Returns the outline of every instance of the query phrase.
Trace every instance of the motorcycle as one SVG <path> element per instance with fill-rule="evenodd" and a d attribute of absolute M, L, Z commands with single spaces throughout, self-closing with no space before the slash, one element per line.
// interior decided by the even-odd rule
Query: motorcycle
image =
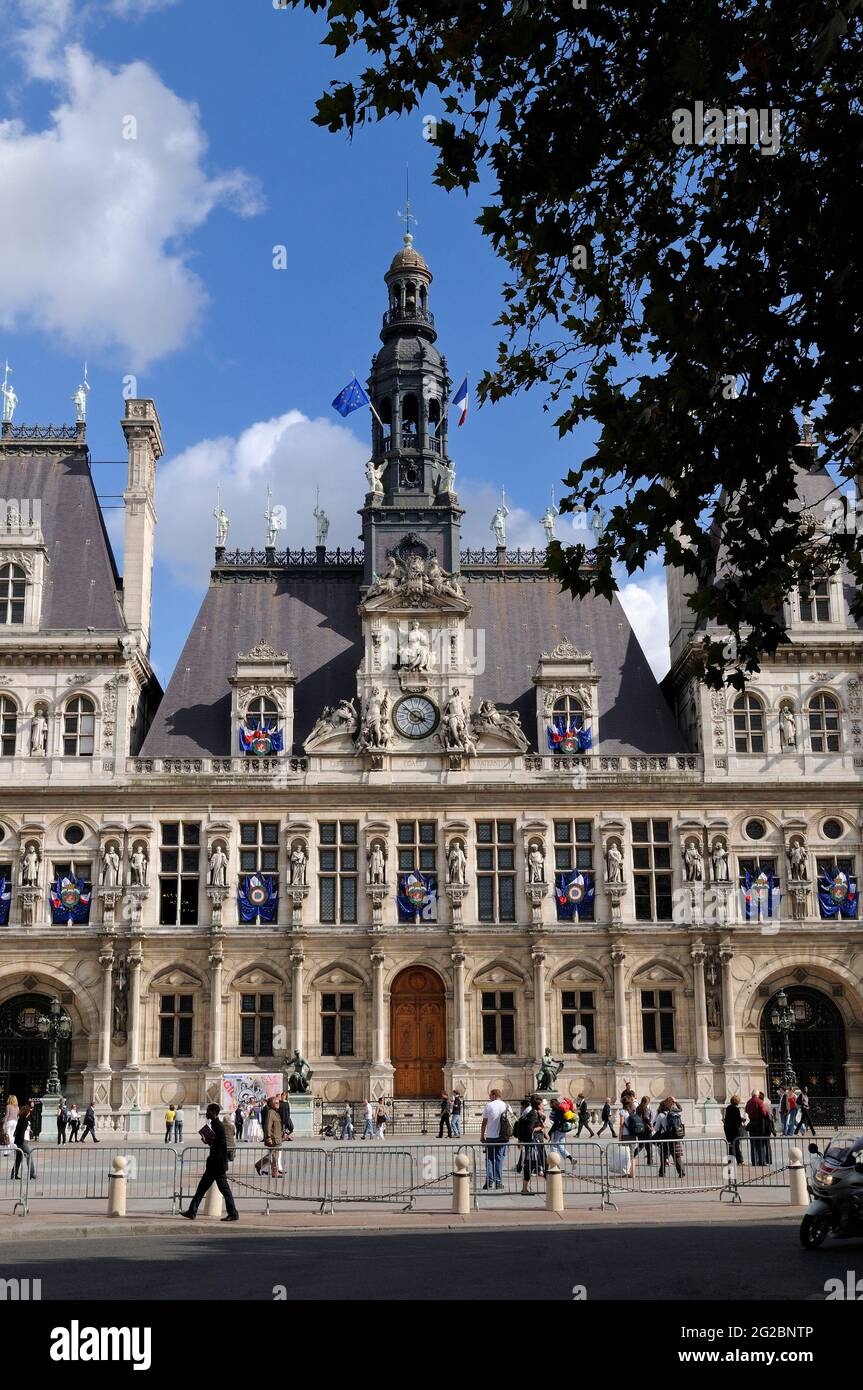
<path fill-rule="evenodd" d="M 856 1140 L 833 1139 L 822 1154 L 815 1143 L 810 1144 L 811 1167 L 808 1185 L 811 1202 L 801 1222 L 800 1239 L 805 1249 L 813 1250 L 819 1247 L 831 1232 L 840 1238 L 863 1236 L 863 1137 Z"/>

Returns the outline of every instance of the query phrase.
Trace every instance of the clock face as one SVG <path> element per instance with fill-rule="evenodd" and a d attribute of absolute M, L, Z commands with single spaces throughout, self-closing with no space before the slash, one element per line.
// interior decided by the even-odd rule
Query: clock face
<path fill-rule="evenodd" d="M 396 728 L 403 736 L 413 739 L 425 738 L 432 733 L 437 726 L 439 717 L 437 709 L 430 699 L 418 695 L 402 698 L 396 705 L 393 712 L 393 720 Z"/>

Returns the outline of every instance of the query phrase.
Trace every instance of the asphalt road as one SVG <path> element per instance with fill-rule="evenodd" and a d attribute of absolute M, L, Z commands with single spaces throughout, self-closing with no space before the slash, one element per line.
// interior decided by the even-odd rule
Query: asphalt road
<path fill-rule="evenodd" d="M 243 1233 L 242 1224 L 218 1230 L 179 1230 L 171 1235 L 17 1241 L 5 1250 L 2 1277 L 42 1278 L 42 1300 L 273 1300 L 275 1286 L 285 1285 L 289 1300 L 572 1300 L 574 1285 L 583 1285 L 588 1299 L 691 1300 L 823 1300 L 825 1280 L 863 1272 L 863 1241 L 829 1241 L 819 1252 L 805 1252 L 799 1244 L 797 1223 L 760 1225 L 756 1220 L 725 1225 L 625 1226 L 616 1221 L 605 1228 L 422 1233 L 302 1234 Z"/>

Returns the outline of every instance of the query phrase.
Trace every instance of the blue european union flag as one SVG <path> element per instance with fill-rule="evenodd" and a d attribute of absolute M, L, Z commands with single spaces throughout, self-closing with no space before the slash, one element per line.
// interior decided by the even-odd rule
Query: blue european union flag
<path fill-rule="evenodd" d="M 340 392 L 332 402 L 333 407 L 344 417 L 361 407 L 370 405 L 370 399 L 355 375 L 348 384 Z"/>

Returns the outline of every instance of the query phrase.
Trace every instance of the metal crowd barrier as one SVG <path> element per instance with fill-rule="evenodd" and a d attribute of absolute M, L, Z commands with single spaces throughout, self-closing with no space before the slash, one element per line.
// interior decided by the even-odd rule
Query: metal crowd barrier
<path fill-rule="evenodd" d="M 719 1191 L 721 1197 L 725 1192 L 734 1193 L 732 1168 L 729 1164 L 728 1145 L 724 1138 L 699 1137 L 686 1139 L 650 1139 L 639 1144 L 634 1141 L 611 1141 L 605 1149 L 605 1169 L 610 1192 L 663 1194 L 667 1193 Z"/>
<path fill-rule="evenodd" d="M 7 1183 L 13 1190 L 13 1211 L 27 1216 L 32 1202 L 47 1200 L 102 1200 L 107 1203 L 113 1158 L 118 1155 L 126 1156 L 127 1200 L 169 1201 L 173 1212 L 178 1188 L 178 1158 L 176 1150 L 163 1144 L 156 1147 L 136 1146 L 132 1149 L 100 1145 L 32 1145 L 29 1161 L 23 1151 L 15 1150 L 9 1170 L 4 1171 L 0 1193 Z M 17 1165 L 19 1174 L 17 1180 L 13 1175 Z"/>
<path fill-rule="evenodd" d="M 239 1144 L 229 1167 L 228 1178 L 235 1200 L 259 1203 L 265 1214 L 269 1215 L 272 1203 L 282 1201 L 310 1202 L 322 1207 L 327 1191 L 326 1151 L 319 1147 L 304 1147 L 287 1144 L 276 1150 L 261 1145 Z M 183 1209 L 191 1199 L 205 1168 L 207 1148 L 202 1144 L 183 1148 L 180 1155 L 178 1201 Z"/>

